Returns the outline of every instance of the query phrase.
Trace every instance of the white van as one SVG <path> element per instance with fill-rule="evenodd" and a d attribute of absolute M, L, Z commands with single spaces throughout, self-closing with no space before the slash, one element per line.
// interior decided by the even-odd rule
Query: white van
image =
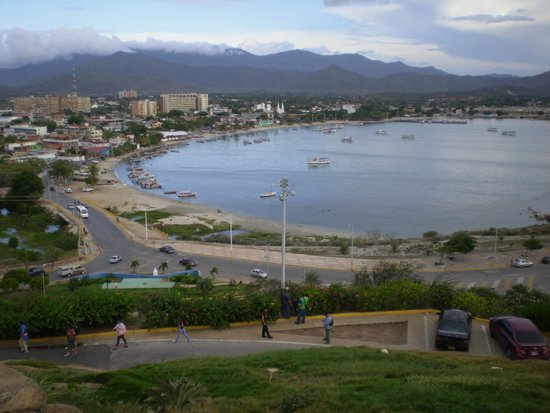
<path fill-rule="evenodd" d="M 87 208 L 81 205 L 77 205 L 75 208 L 81 218 L 88 218 L 88 212 Z"/>
<path fill-rule="evenodd" d="M 85 270 L 81 265 L 77 264 L 71 264 L 67 265 L 58 267 L 57 272 L 59 276 L 65 277 L 85 274 Z"/>

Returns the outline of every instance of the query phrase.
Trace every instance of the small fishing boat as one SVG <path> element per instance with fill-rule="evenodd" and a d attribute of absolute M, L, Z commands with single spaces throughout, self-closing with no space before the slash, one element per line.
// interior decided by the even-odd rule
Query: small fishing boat
<path fill-rule="evenodd" d="M 196 197 L 197 195 L 197 193 L 196 192 L 188 191 L 179 191 L 177 194 L 177 196 L 181 198 Z"/>
<path fill-rule="evenodd" d="M 276 192 L 272 191 L 270 192 L 264 192 L 260 194 L 260 198 L 269 198 L 274 197 L 276 196 Z"/>
<path fill-rule="evenodd" d="M 413 134 L 405 134 L 407 135 L 402 135 L 402 139 L 415 139 L 415 135 Z"/>

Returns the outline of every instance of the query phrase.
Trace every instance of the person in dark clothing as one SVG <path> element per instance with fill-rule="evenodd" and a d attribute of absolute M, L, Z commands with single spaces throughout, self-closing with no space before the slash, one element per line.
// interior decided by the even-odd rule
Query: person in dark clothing
<path fill-rule="evenodd" d="M 292 302 L 291 301 L 291 297 L 289 289 L 289 287 L 285 287 L 281 289 L 281 314 L 282 318 L 288 319 L 290 318 Z"/>
<path fill-rule="evenodd" d="M 272 335 L 271 337 L 268 327 L 268 325 L 269 311 L 267 307 L 263 310 L 261 318 L 262 324 L 262 338 L 268 337 L 266 338 L 271 339 L 272 339 Z"/>

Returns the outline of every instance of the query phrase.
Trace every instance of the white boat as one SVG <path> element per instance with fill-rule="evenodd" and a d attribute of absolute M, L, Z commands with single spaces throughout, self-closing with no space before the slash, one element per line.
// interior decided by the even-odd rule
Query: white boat
<path fill-rule="evenodd" d="M 347 136 L 342 138 L 341 139 L 342 142 L 351 143 L 353 142 L 353 138 L 351 136 Z"/>
<path fill-rule="evenodd" d="M 197 196 L 197 194 L 196 192 L 188 191 L 179 191 L 177 194 L 178 197 L 183 198 L 189 197 L 193 197 Z"/>
<path fill-rule="evenodd" d="M 330 164 L 331 160 L 327 157 L 322 157 L 314 156 L 307 159 L 309 160 L 307 161 L 308 165 L 316 166 L 317 165 L 326 165 Z"/>
<path fill-rule="evenodd" d="M 274 197 L 276 196 L 276 192 L 272 191 L 270 192 L 264 192 L 260 194 L 260 198 L 269 198 Z"/>

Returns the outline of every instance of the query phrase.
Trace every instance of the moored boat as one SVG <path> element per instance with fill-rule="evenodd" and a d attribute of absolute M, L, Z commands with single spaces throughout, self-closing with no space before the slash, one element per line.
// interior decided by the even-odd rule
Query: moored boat
<path fill-rule="evenodd" d="M 309 160 L 307 161 L 308 165 L 313 166 L 322 165 L 326 165 L 330 164 L 331 160 L 327 157 L 322 157 L 314 156 L 307 159 Z"/>
<path fill-rule="evenodd" d="M 275 191 L 271 191 L 269 192 L 264 192 L 260 194 L 260 198 L 269 198 L 277 196 Z"/>
<path fill-rule="evenodd" d="M 516 131 L 514 130 L 504 130 L 502 133 L 502 135 L 509 136 L 514 136 L 516 135 Z"/>
<path fill-rule="evenodd" d="M 197 195 L 197 193 L 196 192 L 188 191 L 179 191 L 177 194 L 178 197 L 183 198 L 192 197 L 196 197 Z"/>
<path fill-rule="evenodd" d="M 407 135 L 402 135 L 402 139 L 415 139 L 415 135 L 413 134 L 405 134 Z"/>

